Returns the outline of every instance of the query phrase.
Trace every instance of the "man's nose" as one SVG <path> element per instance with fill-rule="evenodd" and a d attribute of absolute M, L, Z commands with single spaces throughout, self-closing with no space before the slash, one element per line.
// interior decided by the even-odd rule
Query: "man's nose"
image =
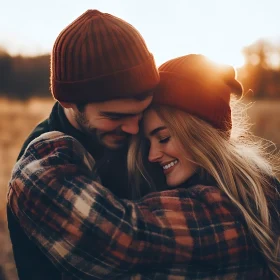
<path fill-rule="evenodd" d="M 123 123 L 121 127 L 122 131 L 127 133 L 129 134 L 133 134 L 133 135 L 138 133 L 139 129 L 139 122 L 142 116 L 142 114 L 140 114 L 129 118 Z"/>

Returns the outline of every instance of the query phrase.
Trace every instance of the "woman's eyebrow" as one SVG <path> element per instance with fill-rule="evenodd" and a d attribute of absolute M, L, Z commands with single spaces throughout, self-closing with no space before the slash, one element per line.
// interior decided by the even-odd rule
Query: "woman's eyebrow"
<path fill-rule="evenodd" d="M 159 126 L 161 127 L 158 127 L 153 130 L 148 134 L 151 136 L 153 136 L 160 131 L 167 129 L 167 127 L 163 126 Z"/>

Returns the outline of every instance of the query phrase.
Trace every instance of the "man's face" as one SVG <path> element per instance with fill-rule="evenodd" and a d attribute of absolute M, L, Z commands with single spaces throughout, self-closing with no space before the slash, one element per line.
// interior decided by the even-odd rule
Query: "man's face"
<path fill-rule="evenodd" d="M 118 149 L 124 145 L 132 134 L 137 134 L 139 129 L 139 122 L 142 117 L 142 112 L 148 107 L 152 100 L 152 95 L 143 100 L 129 99 L 112 100 L 100 103 L 93 103 L 87 104 L 82 112 L 79 111 L 76 106 L 73 109 L 73 116 L 78 129 L 79 129 L 91 137 L 96 138 L 103 145 L 111 149 Z"/>

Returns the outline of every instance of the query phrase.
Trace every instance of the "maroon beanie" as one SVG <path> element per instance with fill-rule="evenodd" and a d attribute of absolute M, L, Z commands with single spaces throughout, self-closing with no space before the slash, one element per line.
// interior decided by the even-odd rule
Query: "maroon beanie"
<path fill-rule="evenodd" d="M 153 103 L 172 106 L 194 115 L 210 123 L 215 127 L 224 131 L 230 130 L 232 125 L 231 120 L 230 97 L 231 92 L 240 95 L 244 92 L 242 86 L 236 79 L 236 72 L 232 66 L 216 64 L 202 55 L 194 54 L 184 56 L 180 57 L 168 61 L 159 67 L 160 79 L 160 83 L 154 94 Z"/>
<path fill-rule="evenodd" d="M 154 60 L 153 55 L 148 50 L 144 40 L 140 34 L 133 26 L 121 19 L 109 14 L 100 12 L 96 10 L 88 10 L 69 25 L 60 33 L 54 45 L 51 58 L 51 91 L 55 99 L 60 101 L 77 103 L 82 102 L 97 102 L 120 98 L 129 98 L 153 90 L 159 82 L 159 75 Z"/>

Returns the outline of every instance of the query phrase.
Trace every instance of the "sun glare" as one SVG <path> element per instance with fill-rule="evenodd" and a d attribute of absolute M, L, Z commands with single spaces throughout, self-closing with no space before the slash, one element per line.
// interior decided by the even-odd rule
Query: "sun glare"
<path fill-rule="evenodd" d="M 241 52 L 242 51 L 238 52 L 235 51 L 231 53 L 227 52 L 214 52 L 216 51 L 211 52 L 206 50 L 204 53 L 208 58 L 218 63 L 222 63 L 231 65 L 236 68 L 239 68 L 243 66 L 245 62 L 244 56 L 243 56 Z"/>

